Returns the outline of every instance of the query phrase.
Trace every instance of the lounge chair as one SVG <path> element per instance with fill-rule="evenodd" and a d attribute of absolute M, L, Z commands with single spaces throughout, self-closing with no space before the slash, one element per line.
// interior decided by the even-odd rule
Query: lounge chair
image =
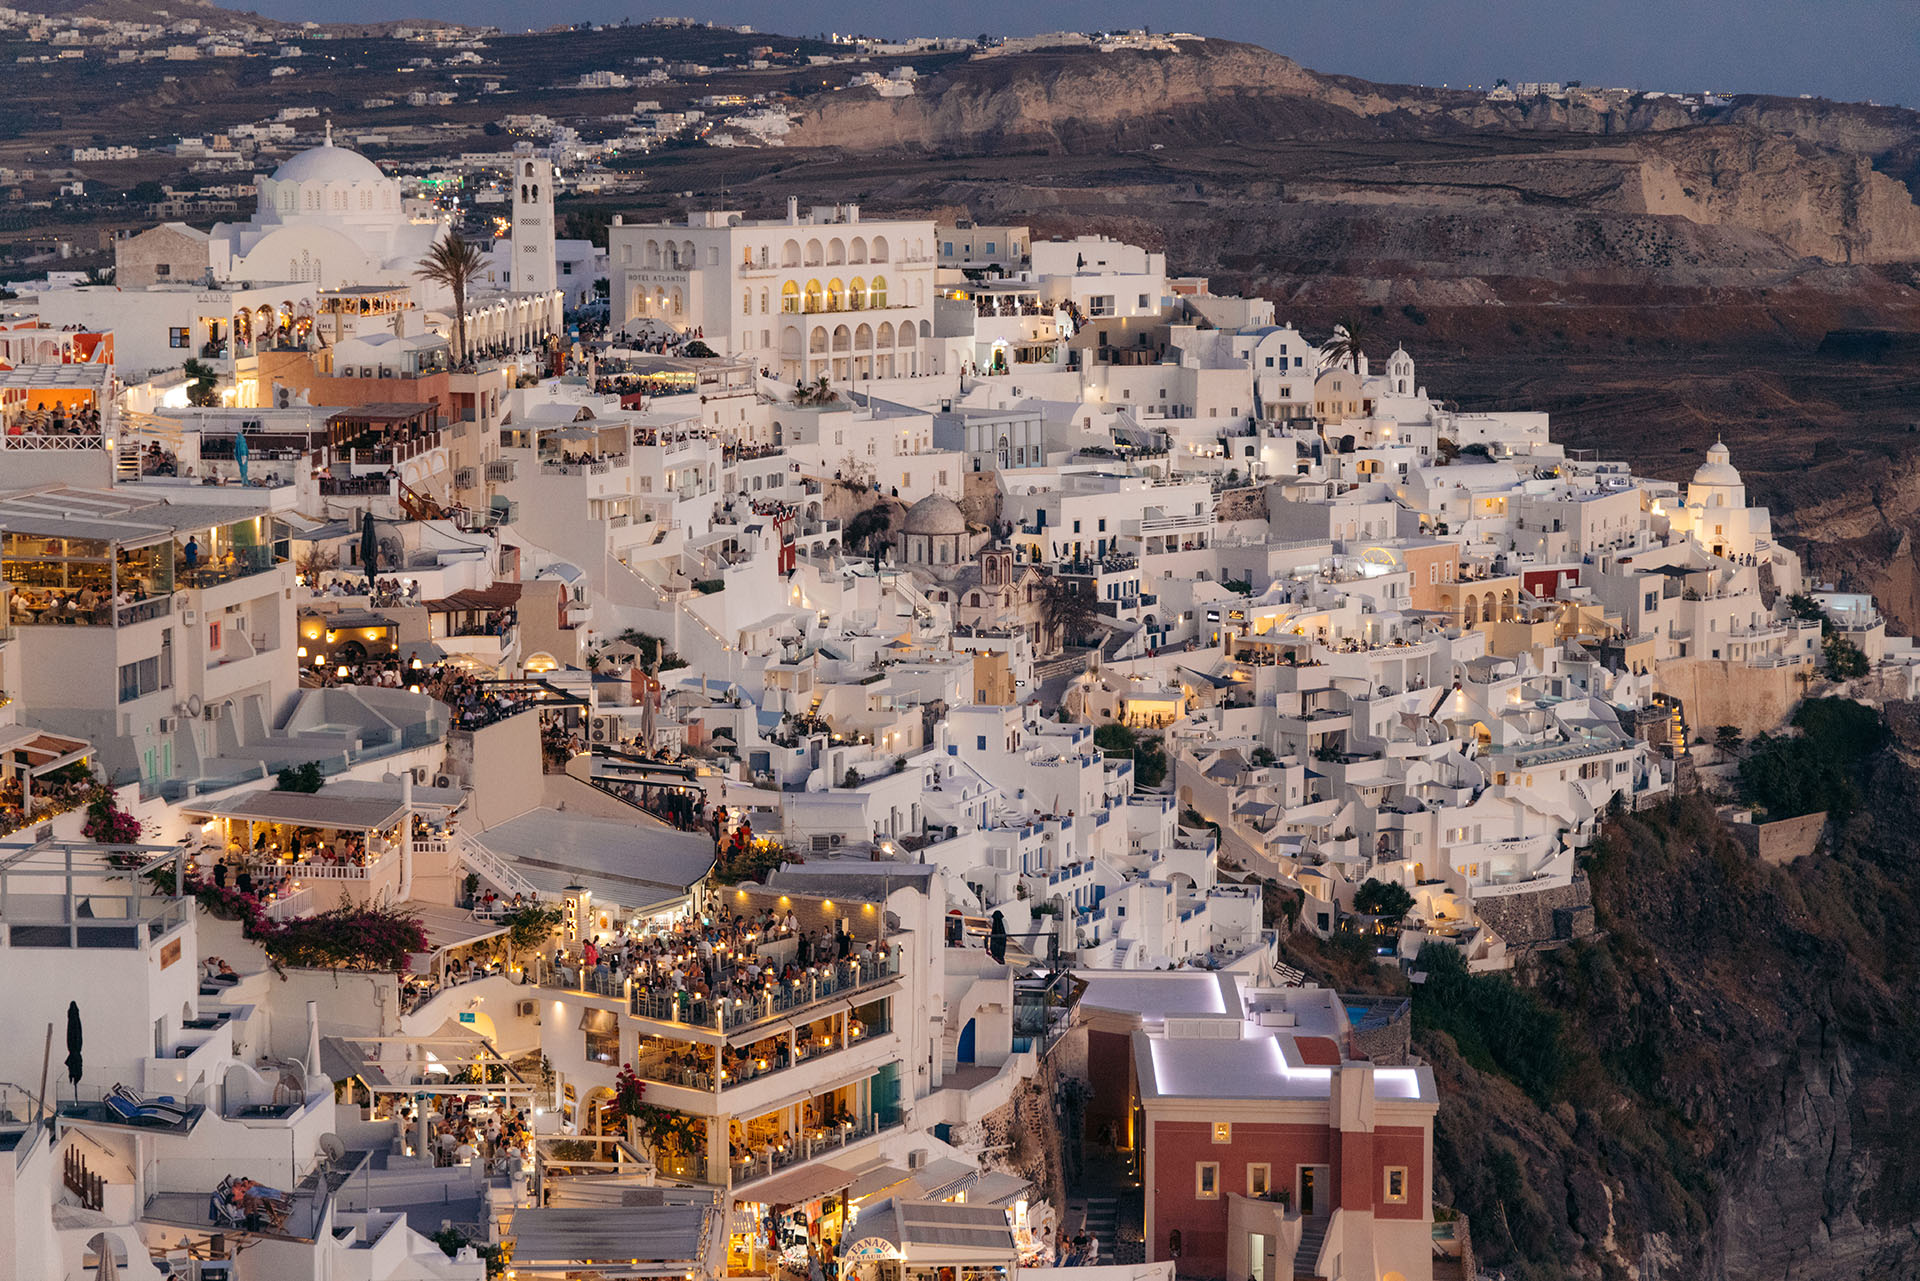
<path fill-rule="evenodd" d="M 116 1083 L 108 1097 L 122 1101 L 132 1109 L 168 1117 L 173 1123 L 182 1123 L 190 1118 L 190 1109 L 170 1096 L 145 1097 L 121 1083 Z"/>
<path fill-rule="evenodd" d="M 105 1108 L 115 1120 L 132 1125 L 145 1124 L 164 1125 L 170 1127 L 180 1124 L 182 1118 L 173 1112 L 161 1109 L 138 1107 L 115 1095 L 109 1095 L 103 1101 Z"/>

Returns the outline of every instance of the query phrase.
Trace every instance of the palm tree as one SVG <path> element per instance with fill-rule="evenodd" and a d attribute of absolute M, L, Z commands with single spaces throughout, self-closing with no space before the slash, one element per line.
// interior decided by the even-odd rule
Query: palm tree
<path fill-rule="evenodd" d="M 1328 367 L 1350 367 L 1354 373 L 1359 374 L 1359 363 L 1363 355 L 1363 348 L 1370 338 L 1364 325 L 1356 319 L 1348 318 L 1336 324 L 1333 335 L 1320 354 Z"/>
<path fill-rule="evenodd" d="M 452 294 L 454 319 L 454 358 L 457 364 L 465 361 L 466 351 L 465 306 L 467 288 L 486 268 L 486 258 L 478 248 L 449 228 L 444 238 L 434 243 L 428 254 L 417 265 L 415 277 L 447 287 Z"/>

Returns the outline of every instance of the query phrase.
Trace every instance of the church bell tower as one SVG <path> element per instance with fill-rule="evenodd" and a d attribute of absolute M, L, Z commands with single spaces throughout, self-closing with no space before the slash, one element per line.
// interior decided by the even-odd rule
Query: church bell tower
<path fill-rule="evenodd" d="M 512 292 L 543 293 L 557 289 L 553 191 L 554 167 L 547 159 L 518 154 L 514 160 L 512 240 L 513 246 L 511 278 L 506 284 Z"/>

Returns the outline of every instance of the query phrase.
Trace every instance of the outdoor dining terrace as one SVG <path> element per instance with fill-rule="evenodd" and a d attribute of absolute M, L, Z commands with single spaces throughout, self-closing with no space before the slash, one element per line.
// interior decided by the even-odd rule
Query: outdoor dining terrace
<path fill-rule="evenodd" d="M 877 987 L 900 976 L 899 951 L 892 948 L 886 955 L 821 961 L 800 969 L 798 977 L 786 980 L 773 973 L 737 994 L 702 994 L 674 988 L 670 980 L 618 977 L 584 966 L 578 958 L 537 959 L 524 970 L 523 983 L 625 1001 L 631 1016 L 681 1028 L 710 1032 L 734 1032 L 772 1019 L 792 1017 L 822 1003 Z"/>

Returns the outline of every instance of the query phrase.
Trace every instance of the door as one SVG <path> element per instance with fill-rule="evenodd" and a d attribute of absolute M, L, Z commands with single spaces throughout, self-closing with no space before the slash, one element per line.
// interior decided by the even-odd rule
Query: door
<path fill-rule="evenodd" d="M 1300 1171 L 1299 1204 L 1301 1214 L 1306 1217 L 1324 1217 L 1330 1213 L 1330 1169 L 1326 1166 L 1301 1166 Z"/>
<path fill-rule="evenodd" d="M 976 1020 L 970 1019 L 964 1027 L 959 1038 L 956 1056 L 957 1063 L 970 1064 L 974 1062 L 975 1054 Z"/>
<path fill-rule="evenodd" d="M 1269 1246 L 1269 1238 L 1266 1234 L 1256 1233 L 1248 1233 L 1248 1251 L 1249 1281 L 1269 1281 L 1269 1274 L 1267 1266 L 1267 1254 Z"/>

